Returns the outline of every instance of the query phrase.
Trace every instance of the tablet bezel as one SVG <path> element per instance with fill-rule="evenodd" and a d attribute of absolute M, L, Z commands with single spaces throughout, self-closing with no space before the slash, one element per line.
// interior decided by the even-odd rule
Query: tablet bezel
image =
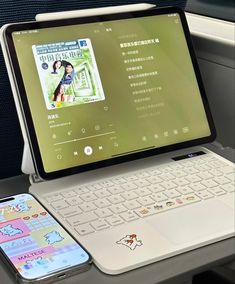
<path fill-rule="evenodd" d="M 5 41 L 11 64 L 11 69 L 15 79 L 15 83 L 18 91 L 18 97 L 26 131 L 28 138 L 35 169 L 37 174 L 41 179 L 48 180 L 57 178 L 85 171 L 99 168 L 150 156 L 189 147 L 211 142 L 216 138 L 216 131 L 203 85 L 196 57 L 191 40 L 186 18 L 183 11 L 176 7 L 166 7 L 168 8 L 163 8 L 134 12 L 96 16 L 48 21 L 32 22 L 28 22 L 8 25 L 4 31 Z M 20 69 L 12 36 L 13 32 L 28 30 L 54 27 L 61 26 L 102 22 L 150 16 L 166 14 L 170 13 L 178 13 L 180 16 L 185 36 L 195 73 L 202 99 L 211 134 L 209 136 L 196 139 L 179 143 L 142 151 L 128 154 L 123 156 L 115 157 L 91 163 L 52 172 L 45 172 L 34 125 Z"/>

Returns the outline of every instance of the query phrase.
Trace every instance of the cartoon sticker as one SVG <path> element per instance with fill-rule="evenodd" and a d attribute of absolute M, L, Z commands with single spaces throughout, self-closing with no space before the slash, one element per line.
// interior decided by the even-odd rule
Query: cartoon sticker
<path fill-rule="evenodd" d="M 24 202 L 19 202 L 21 203 L 16 204 L 11 207 L 14 211 L 19 213 L 29 211 L 31 207 L 30 207 Z"/>
<path fill-rule="evenodd" d="M 142 246 L 143 244 L 143 242 L 139 239 L 138 239 L 136 234 L 132 234 L 130 235 L 126 235 L 126 236 L 122 238 L 118 241 L 115 243 L 120 244 L 126 246 L 132 250 L 134 250 L 137 248 L 135 247 Z"/>
<path fill-rule="evenodd" d="M 166 206 L 170 207 L 174 205 L 175 205 L 175 203 L 171 201 L 167 201 L 169 202 L 166 202 Z"/>
<path fill-rule="evenodd" d="M 37 266 L 44 265 L 48 263 L 48 260 L 44 259 L 41 256 L 34 259 L 30 260 L 28 260 L 26 261 L 24 267 L 26 269 L 30 269 Z"/>
<path fill-rule="evenodd" d="M 0 233 L 1 233 L 6 236 L 14 236 L 18 234 L 22 234 L 23 232 L 23 231 L 17 228 L 15 228 L 10 224 L 9 224 L 4 227 L 0 228 Z"/>
<path fill-rule="evenodd" d="M 11 241 L 14 239 L 16 239 L 24 237 L 28 235 L 29 235 L 30 231 L 29 229 L 21 219 L 14 219 L 16 220 L 12 220 L 5 222 L 1 223 L 0 228 L 0 244 L 6 242 Z"/>
<path fill-rule="evenodd" d="M 48 244 L 54 244 L 54 243 L 62 241 L 64 239 L 60 234 L 60 233 L 56 231 L 52 231 L 50 232 L 45 235 L 44 236 Z"/>

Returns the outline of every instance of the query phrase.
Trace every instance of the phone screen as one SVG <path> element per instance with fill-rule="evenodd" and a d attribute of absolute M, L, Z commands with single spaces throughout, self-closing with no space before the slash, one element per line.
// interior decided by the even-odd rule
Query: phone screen
<path fill-rule="evenodd" d="M 89 256 L 84 250 L 42 206 L 34 197 L 29 194 L 22 194 L 0 201 L 0 247 L 22 277 L 28 279 L 32 279 L 44 277 L 52 273 L 79 265 L 89 261 Z"/>

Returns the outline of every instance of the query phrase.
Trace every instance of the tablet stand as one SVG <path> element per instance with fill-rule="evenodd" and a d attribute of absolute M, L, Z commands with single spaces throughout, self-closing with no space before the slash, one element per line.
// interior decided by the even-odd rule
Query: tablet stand
<path fill-rule="evenodd" d="M 81 10 L 68 11 L 64 12 L 52 13 L 39 14 L 35 16 L 36 21 L 49 20 L 63 19 L 68 18 L 81 17 L 110 14 L 125 12 L 130 12 L 150 9 L 156 7 L 156 5 L 145 3 L 141 3 L 139 4 L 134 4 L 117 6 L 109 7 L 85 9 Z M 24 139 L 24 147 L 21 168 L 23 173 L 30 175 L 30 182 L 33 183 L 40 181 L 36 174 L 30 149 L 27 139 Z"/>
<path fill-rule="evenodd" d="M 21 168 L 23 173 L 24 172 L 26 174 L 34 174 L 35 172 L 32 157 L 28 142 L 29 141 L 24 141 L 24 143 L 23 154 Z"/>

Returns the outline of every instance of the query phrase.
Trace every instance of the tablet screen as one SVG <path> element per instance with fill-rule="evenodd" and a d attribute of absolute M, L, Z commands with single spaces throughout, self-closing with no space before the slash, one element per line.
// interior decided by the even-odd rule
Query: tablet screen
<path fill-rule="evenodd" d="M 12 37 L 29 109 L 36 138 L 35 139 L 43 170 L 46 174 L 117 159 L 155 151 L 176 145 L 185 145 L 191 141 L 199 141 L 212 136 L 208 118 L 201 92 L 188 40 L 185 35 L 184 18 L 177 12 L 159 12 L 144 12 L 131 17 L 129 16 L 108 20 L 104 17 L 98 20 L 93 18 L 77 23 L 75 19 L 65 24 L 59 20 L 56 26 L 51 22 L 44 24 L 36 24 L 31 28 L 14 31 Z"/>

